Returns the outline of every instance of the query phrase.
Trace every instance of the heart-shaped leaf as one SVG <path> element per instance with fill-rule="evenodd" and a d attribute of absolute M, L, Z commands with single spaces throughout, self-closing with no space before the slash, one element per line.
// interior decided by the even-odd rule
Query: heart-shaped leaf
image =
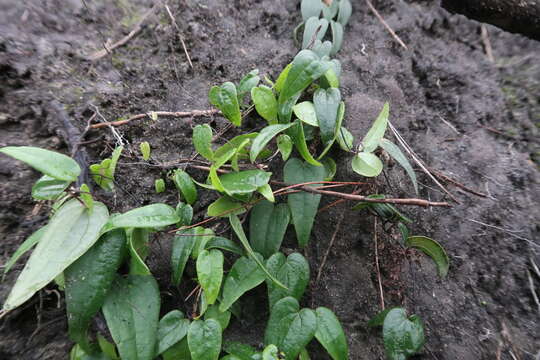
<path fill-rule="evenodd" d="M 252 208 L 250 216 L 250 243 L 255 252 L 260 253 L 264 258 L 268 258 L 279 250 L 288 225 L 290 220 L 290 212 L 287 204 L 279 204 L 275 205 L 267 201 L 261 201 Z"/>
<path fill-rule="evenodd" d="M 199 282 L 206 295 L 206 300 L 209 305 L 212 305 L 216 300 L 220 290 L 223 277 L 223 265 L 224 259 L 223 254 L 220 250 L 214 249 L 209 250 L 203 250 L 199 255 L 196 262 L 197 276 Z"/>
<path fill-rule="evenodd" d="M 430 256 L 435 263 L 438 269 L 439 275 L 444 278 L 447 275 L 449 267 L 449 259 L 443 247 L 436 241 L 428 237 L 422 236 L 412 236 L 407 238 L 405 245 L 409 247 L 413 247 L 418 249 L 425 253 L 426 255 Z"/>
<path fill-rule="evenodd" d="M 299 244 L 302 248 L 308 243 L 314 221 L 320 200 L 321 195 L 304 192 L 301 192 L 288 195 L 288 204 L 291 211 L 292 219 Z M 295 158 L 291 158 L 285 165 L 284 170 L 284 181 L 288 184 L 298 184 L 308 182 L 323 181 L 326 174 L 324 166 L 314 166 Z"/>
<path fill-rule="evenodd" d="M 390 360 L 403 360 L 419 352 L 425 341 L 423 325 L 419 317 L 414 315 L 408 318 L 404 309 L 400 308 L 395 308 L 388 312 L 385 318 L 383 326 L 383 337 L 386 354 Z"/>
<path fill-rule="evenodd" d="M 320 16 L 322 9 L 322 4 L 321 0 L 302 0 L 301 5 L 301 11 L 302 17 L 304 22 L 308 20 L 309 18 L 314 17 L 318 18 Z"/>
<path fill-rule="evenodd" d="M 275 344 L 285 355 L 285 360 L 294 360 L 302 350 L 312 339 L 317 329 L 317 318 L 314 312 L 310 309 L 300 309 L 299 305 L 297 300 L 291 297 L 287 297 L 277 302 L 272 309 L 270 315 L 265 333 L 265 345 Z"/>
<path fill-rule="evenodd" d="M 348 346 L 343 329 L 338 319 L 332 311 L 324 307 L 320 307 L 316 309 L 317 321 L 317 329 L 315 336 L 331 356 L 333 360 L 348 360 Z"/>
<path fill-rule="evenodd" d="M 277 124 L 277 117 L 278 107 L 277 100 L 271 88 L 261 85 L 251 89 L 251 96 L 256 110 L 258 114 L 262 117 L 270 124 Z"/>
<path fill-rule="evenodd" d="M 158 333 L 158 347 L 156 355 L 162 354 L 163 353 L 186 337 L 190 324 L 189 320 L 185 318 L 183 313 L 178 310 L 173 310 L 163 316 L 159 322 Z"/>
<path fill-rule="evenodd" d="M 207 124 L 202 125 L 197 125 L 193 130 L 193 134 L 192 141 L 196 151 L 201 155 L 212 162 L 214 155 L 211 145 L 213 134 L 212 128 Z"/>
<path fill-rule="evenodd" d="M 122 359 L 151 360 L 155 358 L 159 322 L 160 298 L 158 284 L 151 275 L 131 275 L 126 278 L 118 276 L 107 296 L 103 307 L 103 311 L 108 327 Z"/>
<path fill-rule="evenodd" d="M 323 0 L 323 16 L 330 21 L 332 19 L 336 16 L 339 8 L 339 1 L 335 0 L 331 0 L 333 1 L 325 2 Z"/>
<path fill-rule="evenodd" d="M 226 278 L 224 283 L 221 303 L 219 308 L 221 312 L 228 310 L 232 304 L 236 302 L 243 294 L 257 286 L 265 280 L 266 276 L 263 270 L 258 265 L 254 259 L 245 257 L 240 257 L 234 264 Z M 258 254 L 254 255 L 262 262 L 262 257 Z"/>
<path fill-rule="evenodd" d="M 321 59 L 325 57 L 329 57 L 332 49 L 332 42 L 327 40 L 327 41 L 322 42 L 321 40 L 316 40 L 314 45 L 313 45 L 312 49 Z"/>
<path fill-rule="evenodd" d="M 359 174 L 366 177 L 375 177 L 379 175 L 382 171 L 383 165 L 380 159 L 375 155 L 371 153 L 365 152 L 359 152 L 353 159 L 351 164 L 354 171 Z"/>
<path fill-rule="evenodd" d="M 259 134 L 253 141 L 250 152 L 250 158 L 251 162 L 255 162 L 255 161 L 259 154 L 264 148 L 276 135 L 294 125 L 291 123 L 289 124 L 282 124 L 270 125 L 261 130 Z"/>
<path fill-rule="evenodd" d="M 304 49 L 308 48 L 310 44 L 311 44 L 317 39 L 321 41 L 326 33 L 329 24 L 328 20 L 323 18 L 321 19 L 317 17 L 311 17 L 306 20 L 304 28 L 302 47 Z"/>
<path fill-rule="evenodd" d="M 218 305 L 216 304 L 215 304 L 208 307 L 204 314 L 204 318 L 205 320 L 209 319 L 213 319 L 219 322 L 220 326 L 223 332 L 226 328 L 227 328 L 230 321 L 231 316 L 231 312 L 227 311 L 221 312 Z"/>
<path fill-rule="evenodd" d="M 269 302 L 270 310 L 281 299 L 289 296 L 300 300 L 309 282 L 310 270 L 307 260 L 300 253 L 292 253 L 287 258 L 281 253 L 276 253 L 267 260 L 266 265 L 269 271 L 288 288 L 287 290 L 276 286 L 272 282 L 267 282 Z"/>
<path fill-rule="evenodd" d="M 312 126 L 318 127 L 319 126 L 318 122 L 315 108 L 314 104 L 310 101 L 306 101 L 297 104 L 293 107 L 293 111 L 297 118 L 306 123 Z"/>
<path fill-rule="evenodd" d="M 326 146 L 334 140 L 336 132 L 336 127 L 338 115 L 338 110 L 341 100 L 341 95 L 339 89 L 333 88 L 326 89 L 318 89 L 314 94 L 313 101 L 320 130 L 321 139 Z"/>
<path fill-rule="evenodd" d="M 221 351 L 222 335 L 222 330 L 219 322 L 213 319 L 208 319 L 206 320 L 194 320 L 191 324 L 188 331 L 188 343 L 191 356 L 193 360 L 217 360 Z"/>
<path fill-rule="evenodd" d="M 25 163 L 38 171 L 55 179 L 73 182 L 77 179 L 81 171 L 80 167 L 75 160 L 65 155 L 48 150 L 35 147 L 21 146 L 11 146 L 0 148 L 0 152 L 12 157 Z"/>
<path fill-rule="evenodd" d="M 381 140 L 382 140 L 387 128 L 389 115 L 389 104 L 385 103 L 382 110 L 375 121 L 362 141 L 363 151 L 369 153 L 374 151 L 378 147 Z"/>
<path fill-rule="evenodd" d="M 352 6 L 349 0 L 340 0 L 339 3 L 339 12 L 337 21 L 344 27 L 346 26 L 349 20 L 352 13 Z"/>
<path fill-rule="evenodd" d="M 216 106 L 223 114 L 228 120 L 236 126 L 241 126 L 242 117 L 241 116 L 236 87 L 232 82 L 227 82 L 219 86 L 213 86 L 210 91 L 209 95 L 209 99 L 212 105 Z"/>

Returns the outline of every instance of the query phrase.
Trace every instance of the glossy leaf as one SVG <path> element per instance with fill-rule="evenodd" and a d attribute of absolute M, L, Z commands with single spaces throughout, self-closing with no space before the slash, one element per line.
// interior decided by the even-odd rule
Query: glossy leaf
<path fill-rule="evenodd" d="M 296 148 L 304 160 L 310 164 L 316 166 L 321 166 L 322 164 L 315 160 L 309 151 L 307 145 L 303 127 L 301 122 L 299 120 L 294 122 L 295 125 L 290 128 L 288 134 L 291 138 Z"/>
<path fill-rule="evenodd" d="M 217 360 L 221 351 L 222 335 L 222 330 L 218 321 L 211 319 L 205 320 L 197 320 L 192 322 L 188 331 L 188 342 L 192 360 Z"/>
<path fill-rule="evenodd" d="M 320 130 L 321 139 L 326 146 L 334 140 L 336 132 L 336 126 L 338 118 L 338 110 L 341 100 L 341 95 L 339 89 L 333 88 L 326 89 L 328 90 L 318 89 L 314 94 L 313 102 Z"/>
<path fill-rule="evenodd" d="M 252 89 L 256 87 L 260 80 L 259 73 L 259 69 L 254 69 L 241 79 L 238 88 L 238 100 L 240 104 L 241 104 L 246 94 L 251 93 Z"/>
<path fill-rule="evenodd" d="M 266 276 L 253 258 L 244 257 L 240 257 L 233 265 L 224 282 L 222 299 L 219 309 L 221 312 L 228 310 L 232 304 L 236 302 L 244 293 L 254 288 L 260 284 L 265 280 Z M 262 258 L 259 254 L 255 254 L 259 261 L 262 262 Z"/>
<path fill-rule="evenodd" d="M 339 8 L 338 17 L 337 21 L 344 27 L 346 26 L 349 20 L 352 13 L 352 6 L 350 1 L 348 0 L 340 0 L 339 3 Z"/>
<path fill-rule="evenodd" d="M 13 254 L 9 260 L 5 264 L 3 272 L 5 277 L 8 272 L 19 259 L 22 256 L 39 242 L 44 234 L 46 229 L 46 225 L 45 225 L 30 235 L 18 248 Z"/>
<path fill-rule="evenodd" d="M 394 308 L 386 315 L 383 326 L 383 337 L 385 350 L 387 355 L 390 360 L 403 360 L 419 352 L 425 341 L 423 325 L 420 319 L 414 315 L 408 318 L 404 309 L 400 308 Z"/>
<path fill-rule="evenodd" d="M 110 230 L 116 228 L 151 228 L 167 226 L 179 222 L 180 219 L 176 213 L 175 209 L 170 206 L 165 204 L 158 203 L 145 206 L 128 211 L 127 212 L 111 218 L 107 225 L 106 230 Z"/>
<path fill-rule="evenodd" d="M 126 235 L 124 230 L 119 229 L 105 234 L 82 256 L 72 264 L 64 271 L 67 315 L 69 329 L 68 332 L 71 339 L 76 342 L 89 354 L 96 349 L 89 344 L 86 332 L 94 315 L 99 311 L 105 300 L 106 294 L 110 288 L 125 255 L 126 249 Z"/>
<path fill-rule="evenodd" d="M 380 159 L 375 155 L 371 153 L 365 152 L 359 152 L 353 159 L 351 164 L 354 171 L 360 175 L 367 177 L 375 177 L 379 175 L 382 171 L 383 165 Z"/>
<path fill-rule="evenodd" d="M 177 286 L 179 285 L 188 259 L 194 248 L 196 241 L 196 237 L 202 228 L 192 228 L 190 229 L 178 231 L 176 236 L 173 239 L 171 256 L 172 276 L 172 283 Z"/>
<path fill-rule="evenodd" d="M 118 276 L 107 296 L 103 308 L 103 313 L 113 339 L 117 346 L 121 359 L 149 360 L 154 359 L 157 346 L 157 338 L 159 322 L 160 298 L 158 284 L 152 276 L 131 275 L 126 278 Z"/>
<path fill-rule="evenodd" d="M 301 5 L 301 12 L 303 20 L 305 23 L 309 18 L 314 17 L 319 17 L 321 13 L 322 9 L 322 4 L 321 0 L 302 0 Z"/>
<path fill-rule="evenodd" d="M 173 179 L 176 186 L 181 193 L 186 202 L 191 205 L 197 200 L 197 191 L 194 183 L 192 179 L 189 174 L 182 170 L 179 169 L 174 172 Z"/>
<path fill-rule="evenodd" d="M 142 228 L 131 228 L 126 231 L 128 239 L 128 247 L 130 254 L 130 274 L 135 275 L 150 275 L 151 273 L 148 267 L 144 261 L 149 253 L 149 233 L 148 229 Z"/>
<path fill-rule="evenodd" d="M 251 89 L 251 94 L 252 100 L 255 106 L 257 113 L 262 117 L 270 124 L 277 124 L 277 115 L 278 107 L 277 100 L 271 88 L 261 85 Z"/>
<path fill-rule="evenodd" d="M 272 139 L 278 134 L 294 125 L 293 122 L 289 124 L 282 124 L 270 125 L 261 130 L 259 134 L 253 141 L 250 152 L 250 158 L 251 162 L 255 162 L 255 161 L 259 154 Z"/>
<path fill-rule="evenodd" d="M 223 114 L 228 120 L 236 126 L 240 126 L 242 121 L 238 99 L 236 87 L 232 82 L 226 82 L 220 86 L 213 86 L 210 91 L 209 95 L 209 99 L 212 105 L 216 106 Z"/>
<path fill-rule="evenodd" d="M 52 217 L 35 249 L 24 267 L 3 306 L 3 310 L 10 311 L 22 304 L 59 275 L 82 255 L 98 240 L 101 229 L 106 222 L 109 215 L 106 206 L 99 202 L 95 202 L 92 214 L 77 199 L 72 199 L 64 204 Z"/>
<path fill-rule="evenodd" d="M 277 252 L 267 260 L 266 265 L 269 271 L 289 289 L 284 289 L 276 286 L 270 282 L 267 283 L 270 310 L 281 299 L 289 296 L 298 300 L 302 297 L 309 282 L 310 270 L 307 260 L 300 253 L 292 253 L 287 258 L 281 253 Z"/>
<path fill-rule="evenodd" d="M 328 28 L 329 23 L 327 19 L 315 17 L 310 17 L 305 21 L 303 37 L 302 48 L 305 49 L 309 47 L 309 45 L 313 43 L 315 39 L 322 40 Z"/>
<path fill-rule="evenodd" d="M 32 187 L 32 197 L 37 200 L 51 200 L 55 199 L 70 185 L 72 181 L 59 180 L 54 178 L 47 175 L 43 175 Z"/>
<path fill-rule="evenodd" d="M 288 203 L 299 244 L 302 248 L 308 243 L 321 196 L 317 194 L 313 194 L 305 192 L 300 192 L 288 195 Z M 307 182 L 322 181 L 326 174 L 324 167 L 319 167 L 311 165 L 295 158 L 291 158 L 285 165 L 284 170 L 284 181 L 288 184 L 297 184 Z"/>
<path fill-rule="evenodd" d="M 193 209 L 190 205 L 180 202 L 179 202 L 176 208 L 176 213 L 180 220 L 175 224 L 179 227 L 182 226 L 190 225 L 193 217 Z"/>
<path fill-rule="evenodd" d="M 209 250 L 203 250 L 197 258 L 196 265 L 197 275 L 198 281 L 205 293 L 207 302 L 210 305 L 214 304 L 219 294 L 223 277 L 223 265 L 224 259 L 223 254 L 220 250 L 214 249 Z"/>
<path fill-rule="evenodd" d="M 82 171 L 76 161 L 65 155 L 48 150 L 35 147 L 21 146 L 10 146 L 6 147 L 0 148 L 0 152 L 5 154 L 25 163 L 38 171 L 55 179 L 74 182 Z"/>
<path fill-rule="evenodd" d="M 333 360 L 346 360 L 349 358 L 348 353 L 348 346 L 343 329 L 338 319 L 332 311 L 324 307 L 320 307 L 316 309 L 317 321 L 317 329 L 315 336 L 317 339 L 330 355 Z"/>
<path fill-rule="evenodd" d="M 331 157 L 327 156 L 323 158 L 321 162 L 322 162 L 325 169 L 326 173 L 324 180 L 327 181 L 332 181 L 335 175 L 337 170 L 337 166 L 335 162 Z"/>
<path fill-rule="evenodd" d="M 343 27 L 341 23 L 333 21 L 330 22 L 332 33 L 332 46 L 331 55 L 335 55 L 341 48 L 343 41 Z"/>
<path fill-rule="evenodd" d="M 190 354 L 187 338 L 187 336 L 167 350 L 162 354 L 163 360 L 191 360 L 191 352 Z"/>
<path fill-rule="evenodd" d="M 275 345 L 271 344 L 272 345 L 269 345 L 263 350 L 262 355 L 262 360 L 280 360 L 279 354 L 279 350 L 278 349 Z"/>
<path fill-rule="evenodd" d="M 274 203 L 275 201 L 275 199 L 273 191 L 270 185 L 268 184 L 267 184 L 260 187 L 257 190 L 264 198 L 270 202 Z"/>
<path fill-rule="evenodd" d="M 220 176 L 219 179 L 223 187 L 228 194 L 249 194 L 256 190 L 260 187 L 268 183 L 269 180 L 272 173 L 259 170 L 247 170 L 243 171 L 230 173 Z"/>
<path fill-rule="evenodd" d="M 444 278 L 447 275 L 449 267 L 449 259 L 443 247 L 436 241 L 428 237 L 422 236 L 412 236 L 407 238 L 405 245 L 408 247 L 413 247 L 418 249 L 425 253 L 426 255 L 430 256 L 435 263 L 438 269 L 439 275 Z"/>
<path fill-rule="evenodd" d="M 277 141 L 278 150 L 280 151 L 283 161 L 286 161 L 289 157 L 292 151 L 293 144 L 291 139 L 288 135 L 284 134 L 282 134 L 278 136 Z"/>
<path fill-rule="evenodd" d="M 221 237 L 214 237 L 205 244 L 205 250 L 215 249 L 219 249 L 231 252 L 238 255 L 243 256 L 244 254 L 243 249 L 234 242 L 228 239 Z"/>
<path fill-rule="evenodd" d="M 168 313 L 159 321 L 158 334 L 157 336 L 158 340 L 158 346 L 156 356 L 163 353 L 186 337 L 190 324 L 189 320 L 185 318 L 183 313 L 178 310 L 173 310 Z"/>
<path fill-rule="evenodd" d="M 211 217 L 217 216 L 222 217 L 227 217 L 231 214 L 236 214 L 236 215 L 244 213 L 246 209 L 241 202 L 235 201 L 227 196 L 223 196 L 218 199 L 208 206 L 207 211 L 207 215 Z"/>
<path fill-rule="evenodd" d="M 195 245 L 191 254 L 191 256 L 195 261 L 201 252 L 206 249 L 206 245 L 209 241 L 213 239 L 215 235 L 213 230 L 204 228 L 199 226 L 195 228 Z"/>
<path fill-rule="evenodd" d="M 279 250 L 288 225 L 290 220 L 290 212 L 287 204 L 279 204 L 275 205 L 267 201 L 261 201 L 254 206 L 251 211 L 249 225 L 250 243 L 254 251 L 261 254 L 264 258 L 268 258 Z"/>
<path fill-rule="evenodd" d="M 248 152 L 245 148 L 240 149 L 242 144 L 247 140 L 252 140 L 259 134 L 256 132 L 240 135 L 239 135 L 229 140 L 225 144 L 221 146 L 216 150 L 214 155 L 216 159 L 222 158 L 223 157 L 232 150 L 238 151 L 243 154 Z"/>
<path fill-rule="evenodd" d="M 275 344 L 285 355 L 285 360 L 294 360 L 298 355 L 312 339 L 317 329 L 317 318 L 314 312 L 310 309 L 300 309 L 299 305 L 297 300 L 291 297 L 287 297 L 277 302 L 271 310 L 270 317 L 268 321 L 264 339 L 265 345 Z"/>
<path fill-rule="evenodd" d="M 367 324 L 370 328 L 371 327 L 383 326 L 384 322 L 384 320 L 389 312 L 396 308 L 385 308 L 387 309 L 381 311 L 377 314 L 371 319 L 369 321 Z"/>
<path fill-rule="evenodd" d="M 379 145 L 395 160 L 405 169 L 413 184 L 416 194 L 418 194 L 418 186 L 416 176 L 414 171 L 410 163 L 397 145 L 388 140 L 383 138 L 380 142 Z"/>
<path fill-rule="evenodd" d="M 383 108 L 381 112 L 365 136 L 362 141 L 363 149 L 364 152 L 373 152 L 379 145 L 381 140 L 382 140 L 387 128 L 389 115 L 389 104 L 385 103 Z"/>
<path fill-rule="evenodd" d="M 319 125 L 314 105 L 311 101 L 306 101 L 297 104 L 293 107 L 293 111 L 297 118 L 303 122 L 308 124 L 312 126 L 318 127 Z"/>
<path fill-rule="evenodd" d="M 150 159 L 151 151 L 150 144 L 146 141 L 145 141 L 140 144 L 140 149 L 143 159 L 144 160 L 146 161 Z"/>
<path fill-rule="evenodd" d="M 289 63 L 282 71 L 278 77 L 274 86 L 274 89 L 279 93 L 283 92 L 282 91 L 289 72 L 292 66 L 292 63 Z"/>
<path fill-rule="evenodd" d="M 229 221 L 233 230 L 239 239 L 241 243 L 245 249 L 249 257 L 255 261 L 259 267 L 271 281 L 277 285 L 286 289 L 286 287 L 280 282 L 271 274 L 269 272 L 264 264 L 251 247 L 244 232 L 242 225 L 239 219 L 236 215 L 229 216 Z"/>
<path fill-rule="evenodd" d="M 232 356 L 235 356 L 229 360 L 234 360 L 238 359 L 243 360 L 256 360 L 259 355 L 256 349 L 249 345 L 234 341 L 226 341 L 223 346 L 223 350 Z M 220 359 L 224 360 L 224 358 Z"/>
<path fill-rule="evenodd" d="M 341 149 L 348 152 L 352 151 L 353 147 L 354 137 L 346 128 L 342 126 L 338 132 L 336 139 Z"/>
<path fill-rule="evenodd" d="M 212 161 L 214 157 L 214 155 L 211 144 L 212 140 L 213 134 L 212 128 L 207 124 L 197 125 L 193 130 L 193 136 L 192 141 L 196 151 L 205 158 Z"/>

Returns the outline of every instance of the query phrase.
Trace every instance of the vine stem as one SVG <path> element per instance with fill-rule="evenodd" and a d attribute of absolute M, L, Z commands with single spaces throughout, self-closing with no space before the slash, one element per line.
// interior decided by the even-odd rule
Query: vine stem
<path fill-rule="evenodd" d="M 179 118 L 188 117 L 197 117 L 212 116 L 221 112 L 217 109 L 213 109 L 209 110 L 196 110 L 185 112 L 180 112 L 158 111 L 151 112 L 139 114 L 133 116 L 127 119 L 109 122 L 98 123 L 96 124 L 90 125 L 90 128 L 94 129 L 106 127 L 111 126 L 117 127 L 128 123 L 134 120 L 142 119 L 147 117 L 151 118 L 151 114 L 155 114 L 156 116 L 169 117 L 175 117 Z"/>

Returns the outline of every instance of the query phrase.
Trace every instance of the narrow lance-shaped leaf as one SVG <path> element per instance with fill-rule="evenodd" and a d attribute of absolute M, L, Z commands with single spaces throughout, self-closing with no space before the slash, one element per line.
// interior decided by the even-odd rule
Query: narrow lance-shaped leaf
<path fill-rule="evenodd" d="M 221 312 L 228 310 L 232 304 L 236 302 L 244 293 L 252 289 L 260 284 L 265 280 L 266 276 L 253 258 L 241 257 L 234 264 L 226 278 L 224 283 L 222 300 L 219 309 Z M 254 254 L 261 263 L 263 258 L 258 254 Z"/>
<path fill-rule="evenodd" d="M 255 162 L 256 159 L 259 154 L 270 141 L 278 134 L 294 125 L 294 122 L 289 124 L 280 124 L 272 125 L 265 127 L 253 141 L 250 152 L 250 158 L 251 162 Z"/>
<path fill-rule="evenodd" d="M 203 250 L 199 255 L 196 262 L 197 275 L 198 281 L 205 293 L 208 305 L 212 305 L 216 300 L 220 290 L 223 277 L 223 265 L 224 259 L 223 254 L 220 250 L 214 249 L 209 250 Z"/>
<path fill-rule="evenodd" d="M 288 203 L 291 211 L 292 219 L 295 229 L 298 241 L 302 248 L 308 243 L 314 221 L 317 211 L 321 196 L 317 194 L 313 194 L 304 192 L 297 193 L 288 195 Z M 285 164 L 284 171 L 284 181 L 288 184 L 298 184 L 307 182 L 322 181 L 325 176 L 325 171 L 324 167 L 313 166 L 298 159 L 292 158 Z"/>
<path fill-rule="evenodd" d="M 331 55 L 335 55 L 341 48 L 343 41 L 343 27 L 341 23 L 333 21 L 330 22 L 331 25 L 332 35 L 333 42 L 332 40 L 333 47 L 332 45 Z"/>
<path fill-rule="evenodd" d="M 250 226 L 249 230 L 250 238 L 250 243 L 255 251 L 261 254 L 264 258 L 268 258 L 279 250 L 288 225 L 290 220 L 290 212 L 287 204 L 279 204 L 275 205 L 267 201 L 261 201 L 252 208 L 250 216 Z"/>
<path fill-rule="evenodd" d="M 135 275 L 150 275 L 151 273 L 148 267 L 144 261 L 149 253 L 149 233 L 148 229 L 140 228 L 132 228 L 127 230 L 128 240 L 128 247 L 130 255 L 130 274 Z"/>
<path fill-rule="evenodd" d="M 368 152 L 373 152 L 377 148 L 385 133 L 387 128 L 388 123 L 389 111 L 389 104 L 385 103 L 382 110 L 368 132 L 365 136 L 362 141 L 363 151 Z"/>
<path fill-rule="evenodd" d="M 307 146 L 306 140 L 302 124 L 299 120 L 294 122 L 295 125 L 290 128 L 287 133 L 291 138 L 296 148 L 304 160 L 310 164 L 316 166 L 323 166 L 318 161 L 314 159 L 309 150 Z"/>
<path fill-rule="evenodd" d="M 39 242 L 46 230 L 46 226 L 43 226 L 27 238 L 19 247 L 4 266 L 4 277 L 17 261 L 23 255 Z"/>
<path fill-rule="evenodd" d="M 242 121 L 238 99 L 236 87 L 233 83 L 227 82 L 219 86 L 215 86 L 211 88 L 209 95 L 210 102 L 219 109 L 220 109 L 224 116 L 236 126 L 240 126 Z"/>
<path fill-rule="evenodd" d="M 206 320 L 197 320 L 192 322 L 188 331 L 188 341 L 190 353 L 193 360 L 217 360 L 221 351 L 222 335 L 222 330 L 219 322 L 213 319 L 208 319 Z"/>
<path fill-rule="evenodd" d="M 71 183 L 71 181 L 59 180 L 51 177 L 47 175 L 44 175 L 33 185 L 32 190 L 32 197 L 37 200 L 53 200 L 59 196 Z"/>
<path fill-rule="evenodd" d="M 212 161 L 214 157 L 214 154 L 212 150 L 211 145 L 213 134 L 212 129 L 207 123 L 202 125 L 197 125 L 193 130 L 193 139 L 192 137 L 193 144 L 197 152 L 208 160 Z"/>
<path fill-rule="evenodd" d="M 88 353 L 94 352 L 95 346 L 90 346 L 86 333 L 92 318 L 100 309 L 104 302 L 107 293 L 111 286 L 126 251 L 126 236 L 124 230 L 118 229 L 102 236 L 87 252 L 64 271 L 67 314 L 70 338 L 77 343 Z"/>
<path fill-rule="evenodd" d="M 81 170 L 76 161 L 65 155 L 48 150 L 35 147 L 21 146 L 11 146 L 0 148 L 0 152 L 12 157 L 23 162 L 44 174 L 59 180 L 70 181 L 75 181 L 80 174 Z"/>
<path fill-rule="evenodd" d="M 78 200 L 72 199 L 63 205 L 53 216 L 39 242 L 18 278 L 2 308 L 6 311 L 13 310 L 54 279 L 89 249 L 99 238 L 100 230 L 106 222 L 109 215 L 106 206 L 98 202 L 94 203 L 94 208 L 91 214 Z"/>
<path fill-rule="evenodd" d="M 449 259 L 443 247 L 439 243 L 432 239 L 428 237 L 422 236 L 412 236 L 407 238 L 405 246 L 412 247 L 419 249 L 427 255 L 430 256 L 435 263 L 438 269 L 439 275 L 444 278 L 447 275 L 449 267 Z"/>
<path fill-rule="evenodd" d="M 197 191 L 194 183 L 191 177 L 184 171 L 179 169 L 174 172 L 173 179 L 176 186 L 181 193 L 187 203 L 191 205 L 197 200 Z"/>
<path fill-rule="evenodd" d="M 320 307 L 316 309 L 317 321 L 317 329 L 315 336 L 331 356 L 333 360 L 346 360 L 349 358 L 348 353 L 348 345 L 340 322 L 332 311 L 324 307 Z"/>
<path fill-rule="evenodd" d="M 160 204 L 159 203 L 145 206 L 131 210 L 123 214 L 112 217 L 109 221 L 104 231 L 108 231 L 117 228 L 152 228 L 165 226 L 177 223 L 180 219 L 176 213 L 175 209 L 165 204 Z"/>
<path fill-rule="evenodd" d="M 414 188 L 416 193 L 418 194 L 418 186 L 416 176 L 414 171 L 411 165 L 405 156 L 402 152 L 397 145 L 386 139 L 382 139 L 379 144 L 384 150 L 404 168 L 413 183 Z"/>
<path fill-rule="evenodd" d="M 157 346 L 157 337 L 159 322 L 160 298 L 157 281 L 150 275 L 131 275 L 126 278 L 118 276 L 106 298 L 103 308 L 103 312 L 108 327 L 122 359 L 147 360 L 154 359 Z"/>
<path fill-rule="evenodd" d="M 190 229 L 178 231 L 173 240 L 171 256 L 172 276 L 172 283 L 177 286 L 179 285 L 187 262 L 192 252 L 196 242 L 196 236 L 199 232 L 198 228 L 192 228 Z"/>

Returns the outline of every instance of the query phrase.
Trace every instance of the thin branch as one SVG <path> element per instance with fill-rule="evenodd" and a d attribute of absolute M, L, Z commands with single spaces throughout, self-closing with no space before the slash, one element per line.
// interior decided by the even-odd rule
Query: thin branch
<path fill-rule="evenodd" d="M 341 226 L 343 219 L 344 221 L 345 215 L 345 210 L 344 208 L 341 214 L 341 215 L 331 239 L 328 247 L 322 260 L 320 267 L 319 267 L 315 283 L 316 284 L 318 283 L 321 277 L 323 269 L 326 263 L 326 262 L 336 238 Z"/>
<path fill-rule="evenodd" d="M 432 174 L 441 179 L 444 181 L 448 182 L 465 191 L 478 196 L 486 198 L 488 197 L 488 195 L 474 190 L 465 186 L 465 185 L 451 178 L 444 174 L 443 173 L 431 168 L 427 168 Z"/>
<path fill-rule="evenodd" d="M 193 65 L 189 54 L 183 37 L 179 27 L 177 24 L 175 19 L 167 4 L 165 4 L 165 8 L 172 22 L 178 33 L 178 36 L 182 45 L 183 49 L 188 61 L 191 68 L 193 69 Z"/>
<path fill-rule="evenodd" d="M 379 263 L 378 248 L 377 224 L 377 217 L 375 217 L 374 224 L 374 236 L 375 256 L 375 260 L 376 268 L 378 283 L 380 297 L 381 307 L 381 311 L 385 309 L 384 296 L 383 290 Z"/>
<path fill-rule="evenodd" d="M 106 122 L 90 125 L 93 129 L 106 127 L 111 126 L 117 127 L 128 123 L 134 120 L 142 119 L 147 117 L 151 118 L 151 115 L 154 114 L 158 116 L 167 117 L 174 117 L 178 118 L 191 117 L 198 117 L 211 116 L 219 113 L 220 111 L 216 109 L 212 109 L 210 110 L 195 110 L 187 112 L 177 112 L 161 111 L 157 111 L 140 114 L 135 115 L 127 119 L 110 122 Z"/>
<path fill-rule="evenodd" d="M 405 44 L 394 31 L 386 22 L 372 4 L 370 0 L 366 0 L 366 2 L 369 8 L 388 31 L 392 36 L 404 49 L 408 50 L 408 48 Z"/>

